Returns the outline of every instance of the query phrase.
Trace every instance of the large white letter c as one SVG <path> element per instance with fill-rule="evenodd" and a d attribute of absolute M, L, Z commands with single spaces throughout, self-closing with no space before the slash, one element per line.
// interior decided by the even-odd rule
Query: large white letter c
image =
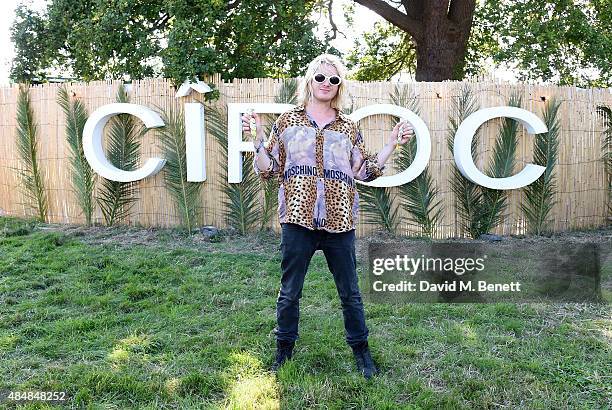
<path fill-rule="evenodd" d="M 140 169 L 132 171 L 126 171 L 115 167 L 106 157 L 102 143 L 103 131 L 105 126 L 112 116 L 119 114 L 131 114 L 143 121 L 147 128 L 155 128 L 164 126 L 163 121 L 159 115 L 148 108 L 139 105 L 123 103 L 114 103 L 100 107 L 91 114 L 84 127 L 83 134 L 83 147 L 85 156 L 94 171 L 106 179 L 121 182 L 131 182 L 143 179 L 159 172 L 167 160 L 159 158 L 149 158 Z"/>
<path fill-rule="evenodd" d="M 474 183 L 491 189 L 502 190 L 516 189 L 529 185 L 540 177 L 546 168 L 538 165 L 528 164 L 517 174 L 507 178 L 492 178 L 482 173 L 474 163 L 471 152 L 472 139 L 480 126 L 490 119 L 500 117 L 507 117 L 518 121 L 526 127 L 529 133 L 536 134 L 547 132 L 548 130 L 544 122 L 531 112 L 515 107 L 504 106 L 482 109 L 468 116 L 460 125 L 457 130 L 454 141 L 453 151 L 456 164 L 463 176 Z"/>

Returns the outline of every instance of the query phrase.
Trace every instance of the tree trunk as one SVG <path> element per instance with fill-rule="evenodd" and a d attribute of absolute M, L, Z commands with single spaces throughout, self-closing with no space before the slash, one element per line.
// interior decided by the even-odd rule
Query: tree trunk
<path fill-rule="evenodd" d="M 450 48 L 448 44 L 441 44 L 437 41 L 424 41 L 417 44 L 417 56 L 416 81 L 427 81 L 434 82 L 455 79 L 453 74 L 457 62 L 456 56 L 459 52 L 454 48 Z"/>
<path fill-rule="evenodd" d="M 388 21 L 409 34 L 416 46 L 417 58 L 416 81 L 430 81 L 459 80 L 464 77 L 464 60 L 472 24 L 475 7 L 475 0 L 400 0 L 407 13 L 403 13 L 383 0 L 353 0 L 380 15 Z"/>
<path fill-rule="evenodd" d="M 432 81 L 459 80 L 463 78 L 464 58 L 471 29 L 473 15 L 476 3 L 472 1 L 460 1 L 454 0 L 449 4 L 449 0 L 430 0 L 424 4 L 421 14 L 422 28 L 421 35 L 417 40 L 417 58 L 416 81 Z"/>

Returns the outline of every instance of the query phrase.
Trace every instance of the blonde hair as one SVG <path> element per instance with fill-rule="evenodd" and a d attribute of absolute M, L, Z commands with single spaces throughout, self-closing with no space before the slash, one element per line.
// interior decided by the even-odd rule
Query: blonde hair
<path fill-rule="evenodd" d="M 312 80 L 322 64 L 328 64 L 336 68 L 337 71 L 342 80 L 338 87 L 338 91 L 336 95 L 331 101 L 331 107 L 342 111 L 348 95 L 346 80 L 347 70 L 339 57 L 329 54 L 321 54 L 311 61 L 309 64 L 306 72 L 300 83 L 298 99 L 305 107 L 311 100 L 313 95 L 312 86 Z"/>

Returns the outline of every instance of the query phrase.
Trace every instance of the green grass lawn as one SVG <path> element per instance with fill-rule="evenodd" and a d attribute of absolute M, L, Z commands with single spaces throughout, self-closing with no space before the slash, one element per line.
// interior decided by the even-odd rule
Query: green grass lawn
<path fill-rule="evenodd" d="M 65 406 L 100 408 L 323 408 L 334 409 L 459 408 L 599 409 L 611 406 L 611 321 L 609 305 L 588 304 L 540 305 L 518 304 L 415 304 L 399 306 L 365 303 L 372 353 L 382 369 L 381 375 L 369 381 L 357 374 L 350 349 L 345 343 L 341 308 L 332 277 L 320 250 L 315 254 L 307 277 L 301 307 L 300 336 L 292 359 L 276 375 L 268 371 L 274 352 L 275 303 L 279 285 L 279 237 L 266 233 L 246 237 L 228 236 L 214 244 L 170 230 L 86 228 L 40 225 L 5 217 L 0 219 L 0 391 L 65 391 L 69 399 Z M 45 407 L 39 402 L 20 406 L 32 408 Z M 4 400 L 0 407 L 15 407 L 15 403 Z"/>

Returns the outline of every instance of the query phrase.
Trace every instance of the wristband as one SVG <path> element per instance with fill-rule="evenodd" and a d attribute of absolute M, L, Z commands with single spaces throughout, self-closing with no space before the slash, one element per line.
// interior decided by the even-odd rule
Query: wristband
<path fill-rule="evenodd" d="M 258 153 L 260 149 L 264 146 L 264 141 L 262 140 L 260 140 L 260 144 L 257 146 L 255 148 L 256 153 Z"/>
<path fill-rule="evenodd" d="M 253 116 L 254 110 L 252 109 L 249 110 L 250 119 L 249 123 L 250 127 L 251 136 L 254 140 L 257 136 L 257 134 L 256 123 L 255 119 Z"/>
<path fill-rule="evenodd" d="M 395 146 L 399 145 L 402 139 L 402 136 L 404 128 L 404 124 L 402 124 L 399 129 L 398 132 L 396 140 Z"/>

